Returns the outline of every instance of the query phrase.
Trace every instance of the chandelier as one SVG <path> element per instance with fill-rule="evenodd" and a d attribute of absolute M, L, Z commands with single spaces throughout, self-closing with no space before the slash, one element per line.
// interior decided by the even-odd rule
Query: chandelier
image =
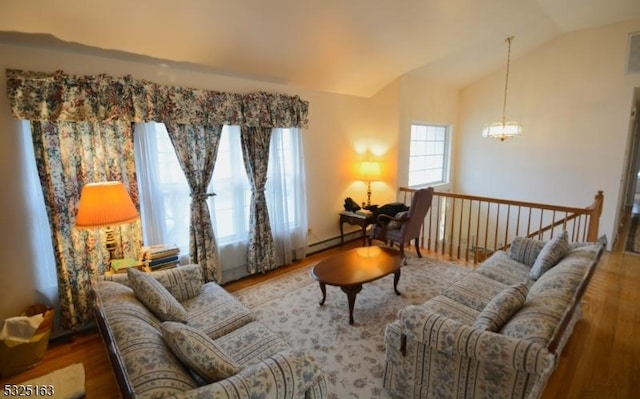
<path fill-rule="evenodd" d="M 520 136 L 522 132 L 522 125 L 514 121 L 506 121 L 506 109 L 508 88 L 509 70 L 510 63 L 511 43 L 514 37 L 509 35 L 505 40 L 508 44 L 508 49 L 507 64 L 503 104 L 502 113 L 502 117 L 500 121 L 495 122 L 485 125 L 481 135 L 485 138 L 493 138 L 502 141 L 509 138 Z"/>

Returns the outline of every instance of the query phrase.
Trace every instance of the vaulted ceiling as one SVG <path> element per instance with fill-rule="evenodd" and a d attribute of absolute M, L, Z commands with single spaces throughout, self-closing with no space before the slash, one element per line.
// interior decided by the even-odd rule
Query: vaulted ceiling
<path fill-rule="evenodd" d="M 22 0 L 0 2 L 0 41 L 20 42 L 27 45 L 64 47 L 74 51 L 105 53 L 117 57 L 141 59 L 160 64 L 174 64 L 224 74 L 287 84 L 309 89 L 369 97 L 400 76 L 409 73 L 461 88 L 506 63 L 506 37 L 513 34 L 512 57 L 517 57 L 562 34 L 640 17 L 640 0 L 262 0 L 50 0 Z"/>

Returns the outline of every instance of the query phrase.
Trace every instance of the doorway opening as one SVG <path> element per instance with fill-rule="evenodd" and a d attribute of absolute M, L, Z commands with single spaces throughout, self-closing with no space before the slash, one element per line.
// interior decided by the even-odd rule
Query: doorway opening
<path fill-rule="evenodd" d="M 622 195 L 618 212 L 618 231 L 614 242 L 613 249 L 615 250 L 632 252 L 640 254 L 640 118 L 638 114 L 640 110 L 640 87 L 636 87 L 634 92 L 630 115 L 628 149 L 626 156 L 626 166 L 623 187 L 621 187 Z"/>

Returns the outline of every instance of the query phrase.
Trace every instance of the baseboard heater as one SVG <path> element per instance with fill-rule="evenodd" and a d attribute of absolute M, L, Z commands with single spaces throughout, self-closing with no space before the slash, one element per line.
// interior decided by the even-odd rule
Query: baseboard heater
<path fill-rule="evenodd" d="M 341 238 L 339 235 L 327 239 L 315 242 L 308 244 L 307 255 L 313 254 L 324 250 L 338 246 L 341 244 Z M 357 230 L 352 232 L 346 233 L 344 235 L 344 243 L 350 242 L 356 240 L 362 240 L 362 230 Z"/>

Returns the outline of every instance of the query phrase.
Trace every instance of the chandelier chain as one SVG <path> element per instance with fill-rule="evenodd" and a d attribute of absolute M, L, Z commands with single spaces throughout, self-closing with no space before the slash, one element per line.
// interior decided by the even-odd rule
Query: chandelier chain
<path fill-rule="evenodd" d="M 502 118 L 502 123 L 505 124 L 506 120 L 506 107 L 507 101 L 508 85 L 509 75 L 510 63 L 511 43 L 514 37 L 515 36 L 508 36 L 505 41 L 509 44 L 508 45 L 507 66 L 506 71 L 506 75 L 504 93 L 503 107 Z"/>

